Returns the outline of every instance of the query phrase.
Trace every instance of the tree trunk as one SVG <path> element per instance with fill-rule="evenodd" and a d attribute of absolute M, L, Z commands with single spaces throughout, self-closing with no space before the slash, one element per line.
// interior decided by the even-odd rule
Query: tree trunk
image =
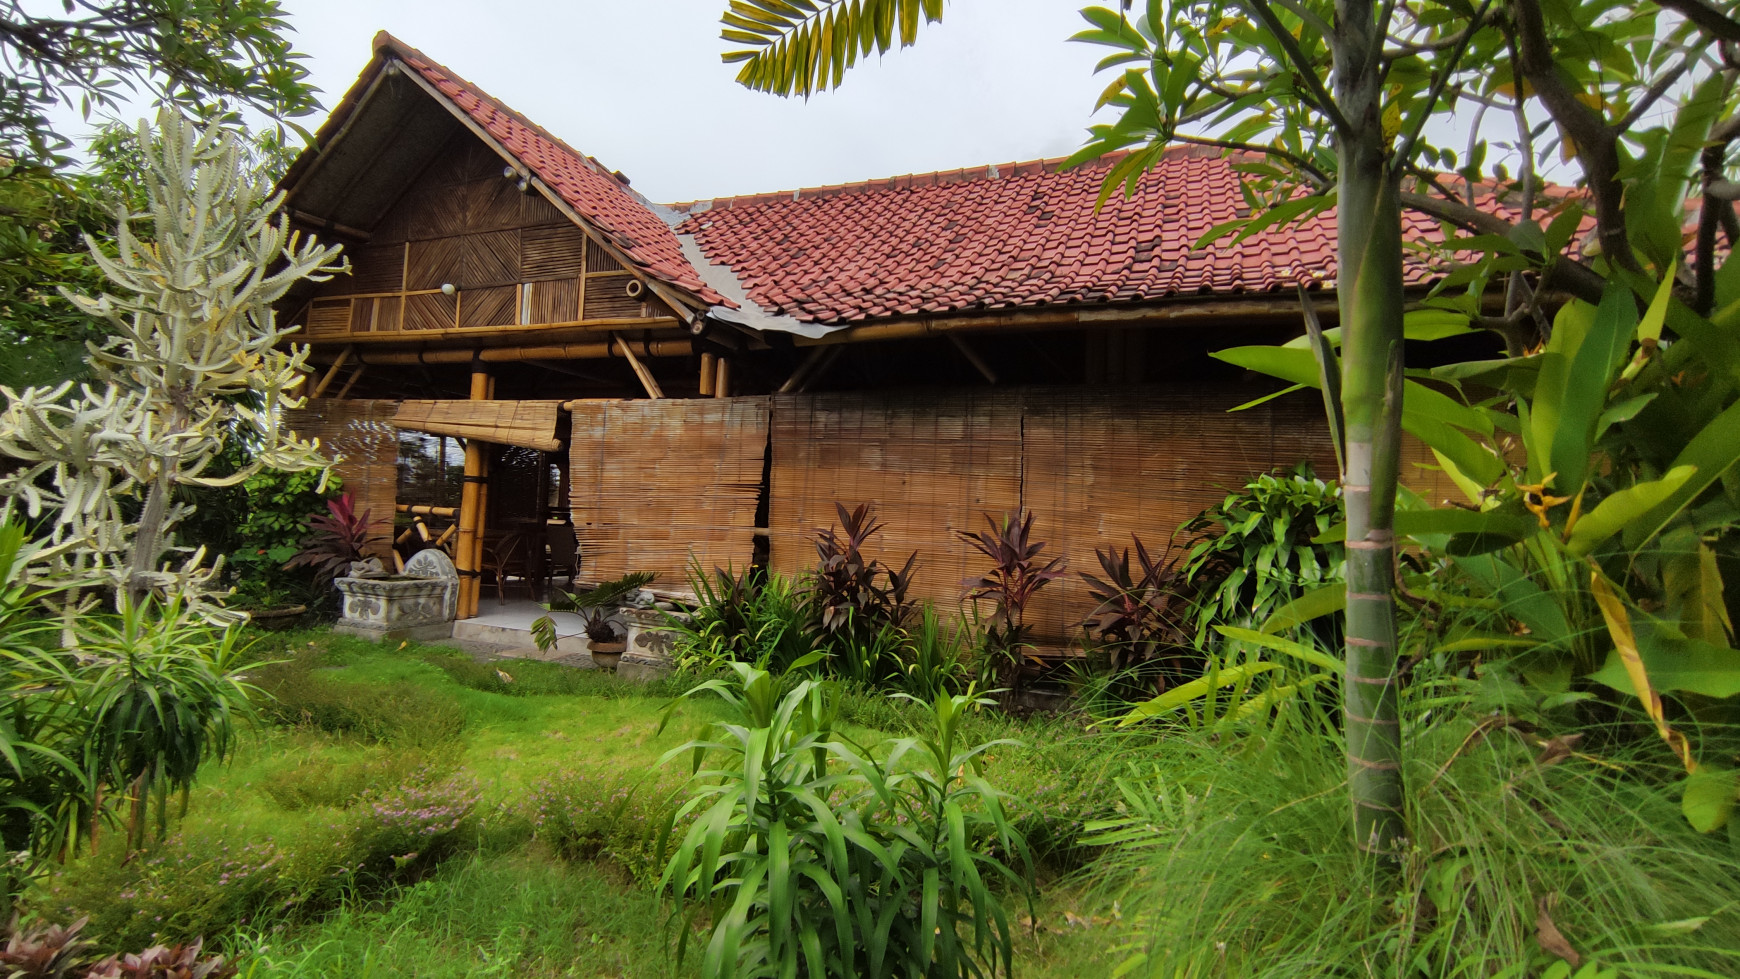
<path fill-rule="evenodd" d="M 1368 58 L 1378 49 L 1382 26 L 1373 23 L 1373 5 L 1352 0 L 1337 0 L 1335 95 L 1348 127 L 1336 140 L 1340 166 L 1338 204 L 1338 298 L 1343 329 L 1342 403 L 1346 429 L 1347 470 L 1343 484 L 1347 518 L 1346 673 L 1343 702 L 1353 820 L 1357 846 L 1371 855 L 1392 855 L 1405 833 L 1399 716 L 1396 683 L 1397 645 L 1393 585 L 1395 553 L 1392 521 L 1399 465 L 1403 299 L 1400 188 L 1387 159 L 1391 138 L 1384 133 L 1381 76 Z"/>

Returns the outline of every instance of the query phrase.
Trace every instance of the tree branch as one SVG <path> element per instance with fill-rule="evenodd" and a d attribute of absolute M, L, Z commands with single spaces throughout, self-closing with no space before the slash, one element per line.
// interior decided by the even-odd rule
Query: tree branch
<path fill-rule="evenodd" d="M 1266 0 L 1240 0 L 1253 10 L 1293 63 L 1298 75 L 1316 106 L 1329 120 L 1338 133 L 1344 136 L 1353 131 L 1330 92 L 1326 89 L 1314 63 L 1305 56 L 1293 34 L 1284 27 Z"/>
<path fill-rule="evenodd" d="M 1405 165 L 1411 161 L 1414 150 L 1425 125 L 1432 111 L 1471 40 L 1485 25 L 1486 16 L 1492 5 L 1492 0 L 1484 0 L 1466 28 L 1458 37 L 1450 55 L 1432 81 L 1425 99 L 1415 107 L 1416 116 L 1396 156 Z"/>
<path fill-rule="evenodd" d="M 1688 67 L 1687 61 L 1682 61 L 1656 81 L 1616 126 L 1619 131 L 1628 131 L 1654 103 L 1658 101 L 1685 72 Z"/>
<path fill-rule="evenodd" d="M 1399 197 L 1403 207 L 1441 220 L 1475 233 L 1508 236 L 1516 226 L 1493 213 L 1464 204 L 1414 192 L 1403 191 Z M 1594 303 L 1599 303 L 1605 287 L 1605 280 L 1590 267 L 1566 256 L 1557 256 L 1541 281 L 1544 290 L 1549 282 L 1578 298 Z"/>
<path fill-rule="evenodd" d="M 1278 158 L 1304 172 L 1319 188 L 1326 189 L 1333 185 L 1333 181 L 1320 169 L 1308 161 L 1289 152 L 1270 147 L 1222 139 L 1186 135 L 1175 132 L 1172 137 L 1177 142 L 1253 153 Z"/>
<path fill-rule="evenodd" d="M 1709 35 L 1728 42 L 1740 42 L 1740 21 L 1735 20 L 1719 9 L 1702 0 L 1656 0 L 1658 6 L 1675 11 Z"/>
<path fill-rule="evenodd" d="M 1608 125 L 1602 114 L 1580 101 L 1579 94 L 1567 84 L 1556 63 L 1546 33 L 1539 0 L 1512 0 L 1519 57 L 1517 69 L 1534 86 L 1535 92 L 1560 128 L 1562 138 L 1570 138 L 1583 165 L 1596 216 L 1598 242 L 1607 260 L 1622 268 L 1640 272 L 1625 229 L 1624 186 L 1619 177 L 1620 161 L 1618 149 L 1619 131 Z"/>

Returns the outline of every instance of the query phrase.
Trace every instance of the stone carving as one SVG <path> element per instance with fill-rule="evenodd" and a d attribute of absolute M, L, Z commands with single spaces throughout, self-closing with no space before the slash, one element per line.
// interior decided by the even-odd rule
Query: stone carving
<path fill-rule="evenodd" d="M 380 558 L 367 558 L 367 559 L 350 563 L 349 576 L 353 578 L 366 579 L 375 579 L 389 577 L 387 572 Z"/>
<path fill-rule="evenodd" d="M 333 582 L 343 598 L 343 617 L 334 627 L 335 632 L 375 639 L 420 639 L 443 638 L 450 635 L 455 579 L 398 577 L 394 578 L 368 578 L 344 577 Z"/>
<path fill-rule="evenodd" d="M 427 548 L 414 555 L 406 562 L 403 574 L 407 577 L 439 580 L 450 583 L 444 606 L 444 620 L 451 621 L 456 618 L 459 580 L 458 573 L 451 559 L 439 548 Z"/>

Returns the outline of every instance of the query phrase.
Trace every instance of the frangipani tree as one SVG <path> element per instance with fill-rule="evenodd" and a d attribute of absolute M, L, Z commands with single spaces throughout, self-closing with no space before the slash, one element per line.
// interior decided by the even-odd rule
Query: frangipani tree
<path fill-rule="evenodd" d="M 0 491 L 7 516 L 17 511 L 42 525 L 27 576 L 34 583 L 61 586 L 69 614 L 111 588 L 120 603 L 137 603 L 149 594 L 170 594 L 195 601 L 205 597 L 216 569 L 203 566 L 203 552 L 186 553 L 173 546 L 172 530 L 188 508 L 175 498 L 178 487 L 233 485 L 265 466 L 289 472 L 329 466 L 316 446 L 282 427 L 282 409 L 299 405 L 294 393 L 307 363 L 307 347 L 280 349 L 291 330 L 279 327 L 273 305 L 299 279 L 323 279 L 339 269 L 339 249 L 292 233 L 266 180 L 247 166 L 242 135 L 220 124 L 201 129 L 168 108 L 160 113 L 155 134 L 141 122 L 137 136 L 144 160 L 146 213 L 120 213 L 113 256 L 90 243 L 92 256 L 114 288 L 99 297 L 68 296 L 86 312 L 111 326 L 113 335 L 88 353 L 98 384 L 0 391 L 5 403 L 0 412 Z M 207 470 L 232 438 L 247 442 L 254 461 L 236 473 L 212 477 Z"/>

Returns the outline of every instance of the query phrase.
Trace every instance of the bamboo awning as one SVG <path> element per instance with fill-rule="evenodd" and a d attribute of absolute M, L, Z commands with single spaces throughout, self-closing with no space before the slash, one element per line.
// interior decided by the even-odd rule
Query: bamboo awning
<path fill-rule="evenodd" d="M 563 403 L 559 401 L 487 401 L 454 400 L 450 401 L 404 401 L 391 421 L 399 429 L 464 438 L 475 438 L 487 442 L 550 451 L 560 449 L 560 443 L 556 435 L 558 410 Z"/>

